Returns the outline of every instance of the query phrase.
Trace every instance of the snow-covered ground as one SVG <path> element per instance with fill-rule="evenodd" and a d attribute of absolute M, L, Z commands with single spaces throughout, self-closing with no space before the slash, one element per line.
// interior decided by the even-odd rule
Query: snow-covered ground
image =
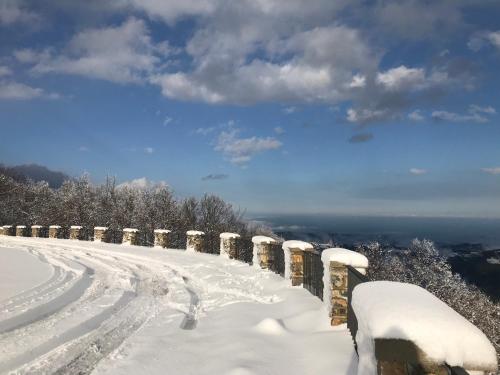
<path fill-rule="evenodd" d="M 216 256 L 182 251 L 66 240 L 21 238 L 0 236 L 0 373 L 33 374 L 39 373 L 150 374 L 224 374 L 237 375 L 260 374 L 356 374 L 357 359 L 349 332 L 345 329 L 330 328 L 326 310 L 321 302 L 300 287 L 293 287 L 278 275 Z"/>

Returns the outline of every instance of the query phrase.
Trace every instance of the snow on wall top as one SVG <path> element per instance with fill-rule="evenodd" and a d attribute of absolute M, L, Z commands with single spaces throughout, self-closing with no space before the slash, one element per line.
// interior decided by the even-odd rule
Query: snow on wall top
<path fill-rule="evenodd" d="M 169 233 L 172 231 L 165 229 L 156 229 L 155 228 L 154 233 Z"/>
<path fill-rule="evenodd" d="M 276 240 L 270 237 L 258 235 L 259 236 L 253 236 L 252 238 L 252 242 L 255 244 L 267 243 L 268 244 L 276 242 Z"/>
<path fill-rule="evenodd" d="M 93 230 L 102 230 L 104 231 L 108 229 L 108 227 L 102 227 L 98 226 L 93 228 L 95 229 Z"/>
<path fill-rule="evenodd" d="M 17 225 L 16 228 L 21 228 L 22 229 L 27 227 L 24 225 Z"/>
<path fill-rule="evenodd" d="M 50 225 L 49 228 L 52 228 L 57 229 L 62 227 L 58 225 L 57 225 Z"/>
<path fill-rule="evenodd" d="M 202 235 L 206 234 L 202 231 L 190 230 L 185 233 L 188 235 L 193 235 L 191 236 Z"/>
<path fill-rule="evenodd" d="M 220 238 L 223 239 L 237 238 L 241 235 L 234 233 L 225 232 L 220 234 Z"/>
<path fill-rule="evenodd" d="M 3 228 L 12 228 L 12 225 L 4 225 Z"/>
<path fill-rule="evenodd" d="M 323 251 L 321 255 L 322 262 L 325 264 L 333 261 L 337 262 L 357 268 L 368 268 L 368 259 L 363 255 L 357 252 L 342 248 L 331 248 Z"/>
<path fill-rule="evenodd" d="M 446 363 L 451 366 L 458 366 L 470 370 L 497 371 L 497 361 L 495 349 L 484 334 L 475 326 L 439 299 L 424 289 L 416 285 L 386 281 L 376 281 L 359 284 L 355 287 L 352 296 L 352 306 L 357 318 L 359 327 L 357 338 L 362 343 L 378 338 L 389 338 L 410 340 L 420 348 L 430 359 L 440 363 Z M 364 352 L 364 348 L 360 348 L 360 353 Z"/>
<path fill-rule="evenodd" d="M 124 227 L 123 232 L 134 232 L 132 233 L 138 232 L 138 229 L 132 228 L 125 228 Z"/>
<path fill-rule="evenodd" d="M 40 225 L 32 225 L 31 228 L 41 228 L 44 226 Z"/>
<path fill-rule="evenodd" d="M 313 249 L 313 247 L 310 243 L 302 241 L 296 240 L 289 240 L 284 242 L 283 241 L 282 247 L 283 249 L 287 249 L 298 248 L 304 251 L 308 249 Z"/>
<path fill-rule="evenodd" d="M 81 229 L 84 227 L 76 225 L 73 225 L 69 228 L 74 229 Z"/>

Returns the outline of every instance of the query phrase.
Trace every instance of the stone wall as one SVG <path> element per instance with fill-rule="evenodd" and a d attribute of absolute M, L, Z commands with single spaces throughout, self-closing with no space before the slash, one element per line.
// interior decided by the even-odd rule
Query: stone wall
<path fill-rule="evenodd" d="M 29 229 L 24 225 L 20 225 L 16 226 L 16 236 L 21 237 L 27 237 L 29 233 Z"/>
<path fill-rule="evenodd" d="M 132 228 L 124 228 L 123 231 L 122 245 L 139 245 L 139 233 L 138 229 Z"/>
<path fill-rule="evenodd" d="M 188 231 L 186 232 L 187 238 L 186 250 L 188 251 L 203 252 L 204 246 L 204 237 L 205 233 L 200 231 Z"/>
<path fill-rule="evenodd" d="M 3 228 L 3 234 L 7 236 L 14 236 L 15 234 L 15 228 L 11 225 L 4 225 Z"/>
<path fill-rule="evenodd" d="M 62 228 L 58 225 L 52 225 L 50 226 L 49 227 L 49 238 L 61 238 L 62 234 Z"/>
<path fill-rule="evenodd" d="M 330 262 L 329 271 L 330 281 L 329 285 L 331 293 L 331 308 L 330 312 L 331 325 L 336 326 L 347 322 L 347 312 L 348 300 L 347 296 L 348 288 L 348 273 L 347 268 L 344 264 L 337 262 Z"/>
<path fill-rule="evenodd" d="M 76 240 L 83 240 L 84 238 L 84 232 L 82 227 L 80 226 L 71 226 L 70 228 L 69 239 Z"/>
<path fill-rule="evenodd" d="M 270 269 L 274 261 L 274 255 L 271 250 L 271 244 L 277 243 L 275 242 L 277 241 L 270 237 L 262 236 L 255 236 L 251 238 L 254 245 L 253 252 L 253 265 L 258 266 L 263 269 Z"/>
<path fill-rule="evenodd" d="M 108 227 L 94 227 L 94 242 L 109 242 L 108 229 Z"/>
<path fill-rule="evenodd" d="M 220 255 L 223 256 L 227 257 L 231 259 L 236 259 L 237 257 L 237 251 L 236 242 L 238 237 L 239 239 L 240 235 L 239 234 L 231 233 L 221 233 L 220 236 Z"/>
<path fill-rule="evenodd" d="M 41 238 L 46 236 L 46 227 L 39 225 L 32 225 L 31 228 L 31 235 L 32 237 Z"/>

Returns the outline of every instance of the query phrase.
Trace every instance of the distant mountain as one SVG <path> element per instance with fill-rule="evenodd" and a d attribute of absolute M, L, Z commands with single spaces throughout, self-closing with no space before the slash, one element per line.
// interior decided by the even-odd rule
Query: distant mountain
<path fill-rule="evenodd" d="M 57 188 L 61 186 L 65 180 L 71 179 L 70 177 L 64 173 L 48 169 L 47 167 L 35 164 L 29 164 L 14 166 L 5 166 L 0 163 L 0 173 L 11 177 L 15 180 L 21 182 L 25 182 L 30 179 L 36 182 L 41 181 L 45 181 L 53 188 Z"/>

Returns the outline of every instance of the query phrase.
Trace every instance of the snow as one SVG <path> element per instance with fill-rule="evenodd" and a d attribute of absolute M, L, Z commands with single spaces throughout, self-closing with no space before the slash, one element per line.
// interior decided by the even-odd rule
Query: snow
<path fill-rule="evenodd" d="M 221 240 L 222 239 L 227 239 L 236 238 L 240 237 L 240 235 L 235 233 L 231 233 L 226 232 L 222 233 L 220 235 Z"/>
<path fill-rule="evenodd" d="M 8 262 L 0 261 L 0 285 L 4 286 L 8 274 L 19 278 L 7 288 L 8 298 L 0 300 L 0 373 L 30 374 L 35 373 L 90 373 L 98 375 L 117 374 L 285 374 L 289 375 L 316 374 L 352 375 L 356 373 L 357 359 L 348 330 L 335 330 L 330 327 L 323 304 L 303 288 L 291 288 L 288 282 L 274 273 L 248 266 L 244 263 L 208 254 L 91 242 L 2 236 L 0 240 L 0 254 L 4 254 Z M 35 276 L 36 280 L 22 282 L 21 278 Z M 29 266 L 29 257 L 37 265 Z"/>
<path fill-rule="evenodd" d="M 412 341 L 432 360 L 438 363 L 446 363 L 451 366 L 458 366 L 470 370 L 488 370 L 497 368 L 497 362 L 495 350 L 484 334 L 476 327 L 431 293 L 416 285 L 385 281 L 377 281 L 360 284 L 354 288 L 352 299 L 352 305 L 358 321 L 358 332 L 356 338 L 360 357 L 358 369 L 358 375 L 371 375 L 377 373 L 373 349 L 374 345 L 374 339 L 383 338 L 403 339 Z"/>
<path fill-rule="evenodd" d="M 125 228 L 124 227 L 123 232 L 129 232 L 134 233 L 138 232 L 138 229 L 132 228 Z"/>
<path fill-rule="evenodd" d="M 12 228 L 12 225 L 4 225 L 3 228 Z"/>
<path fill-rule="evenodd" d="M 172 231 L 165 229 L 156 229 L 155 228 L 154 233 L 169 233 Z"/>
<path fill-rule="evenodd" d="M 16 228 L 26 229 L 25 228 L 27 227 L 24 225 L 17 225 Z"/>
<path fill-rule="evenodd" d="M 252 242 L 255 244 L 259 244 L 264 243 L 268 244 L 276 242 L 276 240 L 270 237 L 264 236 L 253 236 L 252 238 Z"/>
<path fill-rule="evenodd" d="M 190 236 L 204 235 L 205 233 L 202 231 L 190 230 L 185 233 Z"/>
<path fill-rule="evenodd" d="M 309 243 L 301 241 L 295 240 L 291 240 L 283 242 L 282 247 L 284 253 L 285 269 L 284 276 L 287 280 L 291 279 L 291 273 L 290 268 L 291 256 L 290 249 L 296 248 L 300 249 L 304 251 L 308 249 L 313 249 L 313 246 Z"/>
<path fill-rule="evenodd" d="M 57 225 L 50 225 L 49 228 L 53 228 L 58 229 L 62 227 L 58 225 Z"/>
<path fill-rule="evenodd" d="M 322 251 L 321 258 L 326 270 L 329 268 L 329 263 L 333 261 L 350 266 L 354 267 L 360 272 L 364 274 L 366 273 L 366 268 L 368 268 L 368 259 L 363 255 L 357 252 L 342 248 L 331 248 Z"/>
<path fill-rule="evenodd" d="M 104 231 L 108 230 L 108 227 L 104 227 L 98 226 L 93 228 L 95 229 L 93 230 L 99 230 Z"/>
<path fill-rule="evenodd" d="M 73 229 L 81 229 L 84 227 L 80 226 L 74 225 L 69 228 Z"/>
<path fill-rule="evenodd" d="M 32 225 L 31 228 L 41 228 L 44 226 L 38 225 Z"/>

